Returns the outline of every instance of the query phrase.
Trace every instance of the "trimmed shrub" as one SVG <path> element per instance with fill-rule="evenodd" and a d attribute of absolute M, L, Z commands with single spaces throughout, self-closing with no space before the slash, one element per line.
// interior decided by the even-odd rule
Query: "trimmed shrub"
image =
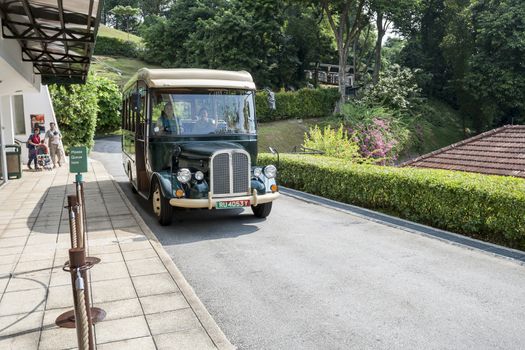
<path fill-rule="evenodd" d="M 98 36 L 96 42 L 94 52 L 95 55 L 117 56 L 121 56 L 129 58 L 138 58 L 140 54 L 141 49 L 137 44 L 133 42 L 111 37 Z"/>
<path fill-rule="evenodd" d="M 308 130 L 310 131 L 305 135 L 303 147 L 323 151 L 327 156 L 344 159 L 347 161 L 361 163 L 368 161 L 367 159 L 363 158 L 359 152 L 360 147 L 353 137 L 349 137 L 347 132 L 342 125 L 337 129 L 326 126 L 322 129 L 316 125 Z"/>
<path fill-rule="evenodd" d="M 97 103 L 97 88 L 93 81 L 93 77 L 89 76 L 86 84 L 56 85 L 50 85 L 49 88 L 57 121 L 63 136 L 63 143 L 66 150 L 72 146 L 83 146 L 92 147 L 96 127 L 98 106 Z"/>
<path fill-rule="evenodd" d="M 256 107 L 257 117 L 260 122 L 287 119 L 318 118 L 331 116 L 340 97 L 339 93 L 337 89 L 330 88 L 328 89 L 302 89 L 292 92 L 293 91 L 279 92 L 275 93 L 276 103 L 276 110 L 269 110 L 267 100 L 267 93 L 263 91 L 256 93 Z"/>
<path fill-rule="evenodd" d="M 279 173 L 279 181 L 282 185 L 335 200 L 368 208 L 387 212 L 406 219 L 512 247 L 525 250 L 525 180 L 517 178 L 485 175 L 461 172 L 430 169 L 402 168 L 344 163 L 339 159 L 321 156 L 295 155 L 284 154 L 280 156 Z M 275 156 L 268 154 L 259 154 L 259 164 L 276 163 Z"/>
<path fill-rule="evenodd" d="M 98 132 L 108 132 L 118 130 L 121 125 L 120 107 L 121 105 L 121 95 L 120 90 L 117 84 L 111 80 L 107 78 L 99 76 L 95 76 L 93 80 L 97 90 L 98 108 L 96 130 Z"/>

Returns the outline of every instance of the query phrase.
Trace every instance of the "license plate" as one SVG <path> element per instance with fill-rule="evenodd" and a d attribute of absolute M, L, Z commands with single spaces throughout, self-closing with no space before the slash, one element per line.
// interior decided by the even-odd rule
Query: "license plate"
<path fill-rule="evenodd" d="M 230 201 L 220 201 L 216 202 L 216 209 L 227 209 L 238 208 L 247 207 L 251 205 L 250 200 L 232 200 Z"/>

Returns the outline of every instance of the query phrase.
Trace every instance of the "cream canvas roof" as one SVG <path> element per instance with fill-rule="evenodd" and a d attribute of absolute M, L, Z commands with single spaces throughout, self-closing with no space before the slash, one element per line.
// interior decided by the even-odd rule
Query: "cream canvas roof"
<path fill-rule="evenodd" d="M 156 88 L 225 88 L 254 90 L 255 86 L 251 74 L 245 71 L 228 71 L 222 70 L 200 69 L 185 68 L 181 69 L 151 69 L 143 68 L 136 73 L 125 86 L 124 90 L 128 89 L 136 80 L 143 80 L 147 83 L 149 87 Z"/>

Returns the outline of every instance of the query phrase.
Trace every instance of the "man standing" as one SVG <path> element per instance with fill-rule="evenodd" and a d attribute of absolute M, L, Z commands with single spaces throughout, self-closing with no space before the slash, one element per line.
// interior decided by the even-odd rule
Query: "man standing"
<path fill-rule="evenodd" d="M 56 123 L 52 122 L 50 124 L 50 129 L 46 133 L 45 137 L 48 141 L 48 146 L 50 151 L 50 155 L 53 163 L 53 167 L 55 168 L 57 163 L 56 158 L 58 156 L 58 165 L 61 166 L 61 159 L 60 148 L 61 134 L 56 127 Z"/>

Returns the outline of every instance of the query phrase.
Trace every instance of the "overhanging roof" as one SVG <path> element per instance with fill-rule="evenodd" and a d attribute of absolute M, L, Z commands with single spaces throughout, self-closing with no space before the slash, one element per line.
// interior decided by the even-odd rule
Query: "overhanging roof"
<path fill-rule="evenodd" d="M 87 77 L 90 63 L 100 19 L 101 0 L 0 0 L 0 14 L 2 18 L 2 36 L 7 39 L 16 39 L 20 44 L 22 51 L 22 60 L 32 62 L 35 74 L 41 74 L 43 84 L 56 83 L 84 83 Z"/>

